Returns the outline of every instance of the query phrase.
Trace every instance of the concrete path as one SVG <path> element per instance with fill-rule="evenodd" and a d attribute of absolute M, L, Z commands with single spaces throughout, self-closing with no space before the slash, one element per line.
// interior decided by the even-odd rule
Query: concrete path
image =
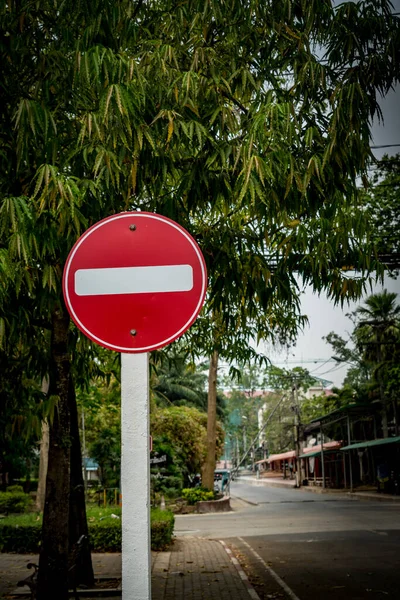
<path fill-rule="evenodd" d="M 186 537 L 177 539 L 167 552 L 152 552 L 152 600 L 251 600 L 260 599 L 248 581 L 247 577 L 229 547 L 221 541 Z M 17 581 L 29 575 L 26 566 L 28 562 L 37 562 L 37 557 L 30 555 L 0 554 L 0 598 L 29 598 L 28 588 L 17 588 Z M 104 554 L 93 554 L 92 560 L 96 576 L 121 579 L 121 554 Z M 94 598 L 88 590 L 79 595 L 87 600 Z M 107 595 L 110 600 L 121 597 L 120 585 L 114 596 Z"/>

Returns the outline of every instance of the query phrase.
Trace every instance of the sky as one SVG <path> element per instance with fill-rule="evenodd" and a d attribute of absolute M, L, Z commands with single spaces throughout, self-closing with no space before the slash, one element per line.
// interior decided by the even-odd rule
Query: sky
<path fill-rule="evenodd" d="M 292 369 L 297 366 L 302 366 L 316 376 L 331 382 L 335 386 L 341 386 L 347 370 L 346 366 L 342 366 L 332 359 L 332 347 L 323 339 L 329 332 L 333 331 L 347 340 L 353 328 L 352 322 L 346 315 L 351 312 L 364 301 L 362 300 L 350 303 L 342 309 L 334 304 L 323 295 L 317 296 L 309 287 L 303 295 L 301 300 L 302 312 L 308 316 L 309 324 L 299 336 L 295 347 L 283 352 L 266 353 L 275 365 L 282 368 Z M 387 278 L 383 286 L 375 285 L 372 293 L 377 293 L 383 289 L 400 294 L 400 281 Z"/>
<path fill-rule="evenodd" d="M 299 336 L 295 347 L 286 352 L 276 352 L 272 354 L 266 349 L 267 355 L 271 358 L 273 363 L 280 367 L 291 369 L 297 366 L 302 366 L 317 376 L 330 381 L 336 386 L 341 386 L 347 370 L 345 366 L 338 367 L 337 363 L 331 359 L 333 349 L 322 339 L 332 330 L 346 339 L 352 328 L 352 323 L 346 314 L 352 311 L 359 305 L 363 303 L 363 299 L 356 303 L 352 303 L 342 309 L 336 306 L 323 295 L 319 296 L 313 293 L 312 289 L 308 288 L 301 298 L 302 313 L 308 316 L 309 324 Z M 384 123 L 373 122 L 372 131 L 373 138 L 372 145 L 376 146 L 398 144 L 399 146 L 373 150 L 377 159 L 381 158 L 385 152 L 390 155 L 400 153 L 400 86 L 391 91 L 386 98 L 381 101 L 381 105 L 384 117 Z M 387 277 L 383 286 L 379 285 L 374 286 L 372 293 L 377 293 L 385 287 L 388 291 L 398 293 L 400 302 L 400 279 L 394 280 Z M 400 12 L 400 0 L 391 0 L 394 7 L 393 12 Z"/>

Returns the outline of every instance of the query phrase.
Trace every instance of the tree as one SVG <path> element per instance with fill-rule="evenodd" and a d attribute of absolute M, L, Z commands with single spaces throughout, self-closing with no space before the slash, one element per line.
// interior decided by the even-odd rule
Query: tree
<path fill-rule="evenodd" d="M 187 485 L 190 476 L 199 473 L 205 457 L 207 446 L 207 415 L 194 408 L 182 406 L 173 406 L 165 408 L 157 409 L 152 412 L 151 419 L 151 431 L 157 443 L 168 443 L 173 450 L 173 458 L 175 465 L 179 466 L 185 482 Z M 216 432 L 216 451 L 218 456 L 222 451 L 223 447 L 223 434 L 221 426 L 217 423 Z"/>
<path fill-rule="evenodd" d="M 182 350 L 181 345 L 178 343 L 151 354 L 151 369 L 152 375 L 150 383 L 152 395 L 158 407 L 173 405 L 182 405 L 196 407 L 202 412 L 207 410 L 207 363 L 203 361 L 196 364 L 187 351 Z M 217 400 L 217 414 L 220 420 L 224 418 L 224 397 L 218 393 Z"/>
<path fill-rule="evenodd" d="M 231 451 L 237 458 L 242 457 L 249 448 L 251 443 L 257 436 L 259 428 L 258 421 L 258 411 L 266 400 L 265 396 L 254 396 L 238 389 L 231 389 L 227 394 L 227 398 L 226 402 L 227 408 L 227 415 L 224 425 L 227 436 L 230 438 Z"/>
<path fill-rule="evenodd" d="M 388 267 L 398 272 L 400 251 L 400 242 L 398 233 L 400 226 L 400 154 L 390 157 L 386 155 L 377 162 L 370 186 L 362 196 L 363 202 L 372 226 L 372 233 L 377 252 L 388 265 Z"/>
<path fill-rule="evenodd" d="M 85 442 L 88 456 L 98 462 L 100 473 L 100 482 L 102 486 L 110 488 L 120 487 L 121 439 L 121 396 L 120 381 L 110 368 L 112 361 L 112 354 L 110 358 L 103 366 L 104 372 L 108 372 L 108 377 L 100 376 L 93 379 L 85 390 L 78 390 L 78 407 L 84 415 L 85 427 Z M 115 369 L 119 376 L 119 363 Z M 103 352 L 103 359 L 108 353 Z"/>
<path fill-rule="evenodd" d="M 382 406 L 382 422 L 383 436 L 388 438 L 388 399 L 385 389 L 384 373 L 399 348 L 400 342 L 400 306 L 396 304 L 397 294 L 384 291 L 370 296 L 366 300 L 364 306 L 359 306 L 353 313 L 356 319 L 356 338 L 358 347 L 362 349 L 363 355 L 366 361 L 374 366 L 373 374 L 379 385 L 379 395 Z"/>
<path fill-rule="evenodd" d="M 205 253 L 210 275 L 208 306 L 193 335 L 204 354 L 215 359 L 241 352 L 242 361 L 249 357 L 248 343 L 254 333 L 260 338 L 294 335 L 299 323 L 298 284 L 295 274 L 338 301 L 358 296 L 371 270 L 382 268 L 373 258 L 366 219 L 357 207 L 357 177 L 366 173 L 370 156 L 369 121 L 378 112 L 377 93 L 384 95 L 398 79 L 398 18 L 390 16 L 390 5 L 386 0 L 343 3 L 335 9 L 329 2 L 295 0 L 218 3 L 193 0 L 184 3 L 167 0 L 131 3 L 126 0 L 75 3 L 43 0 L 40 5 L 23 0 L 0 5 L 1 57 L 2 74 L 0 136 L 3 152 L 0 156 L 0 223 L 1 271 L 16 272 L 8 277 L 27 315 L 19 322 L 11 309 L 10 293 L 2 299 L 0 333 L 12 344 L 22 337 L 27 348 L 31 342 L 22 330 L 22 322 L 41 331 L 48 327 L 50 342 L 37 346 L 47 358 L 47 369 L 37 379 L 49 372 L 50 394 L 58 397 L 56 416 L 51 427 L 48 480 L 48 507 L 45 511 L 38 598 L 67 598 L 68 493 L 72 451 L 67 441 L 76 425 L 71 363 L 88 351 L 71 326 L 61 298 L 61 273 L 68 251 L 84 228 L 103 217 L 125 209 L 155 210 L 178 221 L 198 239 Z M 340 267 L 355 265 L 361 275 L 353 278 Z"/>
<path fill-rule="evenodd" d="M 336 390 L 336 394 L 343 402 L 352 403 L 357 402 L 365 404 L 379 399 L 382 406 L 382 426 L 383 434 L 386 438 L 388 434 L 388 414 L 390 402 L 392 406 L 396 432 L 398 423 L 397 410 L 397 393 L 400 380 L 400 372 L 398 368 L 398 356 L 400 349 L 400 308 L 396 303 L 397 295 L 383 290 L 383 292 L 369 296 L 364 303 L 349 315 L 353 321 L 354 327 L 347 341 L 332 331 L 326 338 L 334 350 L 333 358 L 339 363 L 350 365 L 341 390 Z"/>
<path fill-rule="evenodd" d="M 346 389 L 350 390 L 354 400 L 360 402 L 368 402 L 368 387 L 372 374 L 371 365 L 366 362 L 363 356 L 362 350 L 358 346 L 354 329 L 347 340 L 340 336 L 335 332 L 331 332 L 324 338 L 331 346 L 334 352 L 333 358 L 336 362 L 345 364 L 348 368 L 343 384 Z"/>

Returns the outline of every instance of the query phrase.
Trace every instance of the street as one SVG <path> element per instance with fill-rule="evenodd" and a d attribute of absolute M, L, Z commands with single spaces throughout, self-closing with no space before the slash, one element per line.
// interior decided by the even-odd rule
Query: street
<path fill-rule="evenodd" d="M 399 571 L 400 567 L 400 503 L 356 500 L 341 494 L 320 494 L 289 488 L 278 488 L 266 486 L 255 486 L 243 479 L 232 483 L 231 489 L 233 512 L 222 514 L 177 516 L 175 530 L 177 536 L 198 536 L 224 540 L 234 551 L 247 572 L 254 587 L 261 598 L 290 598 L 294 600 L 329 600 L 339 598 L 353 600 L 400 597 Z"/>

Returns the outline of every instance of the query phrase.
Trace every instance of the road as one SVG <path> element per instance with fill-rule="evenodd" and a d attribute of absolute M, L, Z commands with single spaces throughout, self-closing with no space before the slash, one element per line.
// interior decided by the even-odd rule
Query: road
<path fill-rule="evenodd" d="M 301 490 L 252 485 L 244 480 L 233 482 L 231 489 L 233 512 L 222 514 L 177 516 L 175 534 L 215 538 L 223 540 L 232 547 L 247 571 L 256 590 L 262 599 L 320 600 L 351 600 L 400 599 L 400 503 L 355 500 L 341 494 L 318 494 Z"/>

